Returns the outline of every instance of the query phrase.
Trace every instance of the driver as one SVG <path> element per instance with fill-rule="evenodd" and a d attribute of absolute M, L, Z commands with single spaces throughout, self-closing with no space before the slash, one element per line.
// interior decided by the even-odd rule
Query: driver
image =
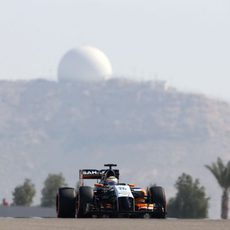
<path fill-rule="evenodd" d="M 109 176 L 109 177 L 105 179 L 104 184 L 107 185 L 116 185 L 118 183 L 118 179 L 114 176 Z"/>

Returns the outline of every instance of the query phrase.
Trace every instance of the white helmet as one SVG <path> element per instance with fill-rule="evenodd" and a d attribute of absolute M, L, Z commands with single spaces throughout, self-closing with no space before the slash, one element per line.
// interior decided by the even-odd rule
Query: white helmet
<path fill-rule="evenodd" d="M 105 183 L 107 185 L 116 185 L 118 183 L 118 179 L 114 176 L 108 176 L 110 177 L 106 178 Z"/>

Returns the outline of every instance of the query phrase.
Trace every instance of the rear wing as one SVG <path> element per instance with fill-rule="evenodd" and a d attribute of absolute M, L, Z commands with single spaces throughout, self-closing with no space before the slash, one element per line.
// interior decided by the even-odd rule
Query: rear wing
<path fill-rule="evenodd" d="M 102 178 L 106 171 L 108 171 L 108 169 L 96 170 L 98 169 L 83 169 L 79 170 L 79 178 L 80 180 L 85 179 L 102 179 Z M 117 169 L 113 169 L 114 172 L 117 179 L 119 179 L 119 170 Z"/>

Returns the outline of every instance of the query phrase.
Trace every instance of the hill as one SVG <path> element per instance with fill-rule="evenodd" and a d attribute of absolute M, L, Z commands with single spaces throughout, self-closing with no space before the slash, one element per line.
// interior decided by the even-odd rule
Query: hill
<path fill-rule="evenodd" d="M 172 196 L 175 192 L 173 186 L 177 178 L 182 172 L 186 172 L 200 179 L 211 199 L 210 217 L 219 217 L 220 190 L 214 179 L 204 166 L 214 161 L 219 156 L 229 160 L 230 144 L 230 105 L 225 102 L 208 98 L 202 95 L 181 93 L 174 89 L 168 88 L 161 82 L 136 82 L 124 80 L 111 80 L 104 82 L 93 83 L 65 82 L 60 83 L 43 80 L 35 80 L 31 81 L 0 81 L 0 167 L 0 195 L 10 200 L 12 191 L 16 185 L 21 184 L 24 178 L 30 178 L 36 185 L 38 193 L 35 203 L 39 203 L 40 192 L 43 182 L 49 173 L 63 172 L 70 185 L 75 186 L 79 168 L 101 168 L 104 163 L 113 162 L 118 164 L 121 171 L 121 177 L 123 181 L 133 182 L 145 186 L 151 183 L 162 185 L 166 188 L 168 196 Z"/>

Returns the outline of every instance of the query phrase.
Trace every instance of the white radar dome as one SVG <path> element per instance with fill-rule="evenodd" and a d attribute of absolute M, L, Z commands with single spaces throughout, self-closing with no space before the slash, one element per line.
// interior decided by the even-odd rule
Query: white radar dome
<path fill-rule="evenodd" d="M 96 48 L 88 46 L 84 46 L 77 49 L 73 49 L 67 52 L 62 58 L 59 64 L 58 71 L 58 81 L 66 81 L 70 80 L 79 81 L 97 81 L 107 79 L 112 75 L 112 68 L 109 60 L 103 52 Z"/>

